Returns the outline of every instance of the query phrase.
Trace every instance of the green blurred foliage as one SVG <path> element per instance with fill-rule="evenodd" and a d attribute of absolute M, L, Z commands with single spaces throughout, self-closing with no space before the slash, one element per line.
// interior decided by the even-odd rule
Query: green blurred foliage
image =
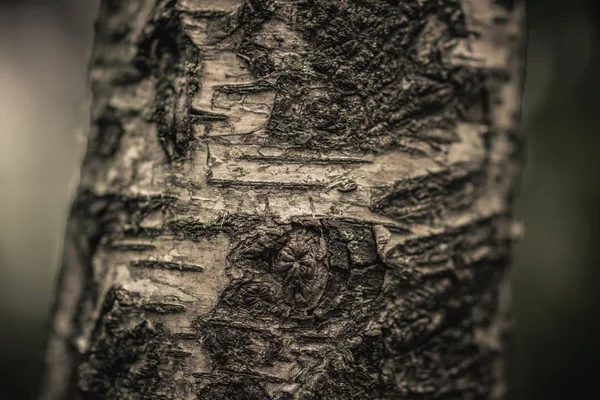
<path fill-rule="evenodd" d="M 593 0 L 565 1 L 529 0 L 528 8 L 530 30 L 523 127 L 527 140 L 527 160 L 518 201 L 518 213 L 525 224 L 525 236 L 517 251 L 514 273 L 514 309 L 517 325 L 511 364 L 511 389 L 509 399 L 553 399 L 588 398 L 595 389 L 597 364 L 600 360 L 600 319 L 598 253 L 600 226 L 600 182 L 598 175 L 600 160 L 596 155 L 600 141 L 597 131 L 600 120 L 597 98 L 600 91 L 600 4 Z"/>
<path fill-rule="evenodd" d="M 511 355 L 509 399 L 547 399 L 587 398 L 594 392 L 596 364 L 600 362 L 600 280 L 598 240 L 600 232 L 600 157 L 596 156 L 600 138 L 596 133 L 600 116 L 596 100 L 600 91 L 600 3 L 594 0 L 528 0 L 529 40 L 527 78 L 522 131 L 527 138 L 527 162 L 517 203 L 518 216 L 525 222 L 526 233 L 516 252 L 513 279 L 516 334 Z M 0 3 L 0 133 L 3 140 L 0 153 L 0 362 L 1 399 L 32 399 L 41 365 L 42 350 L 54 276 L 57 270 L 61 234 L 81 152 L 81 133 L 87 124 L 86 65 L 92 38 L 92 23 L 98 0 L 20 0 Z"/>

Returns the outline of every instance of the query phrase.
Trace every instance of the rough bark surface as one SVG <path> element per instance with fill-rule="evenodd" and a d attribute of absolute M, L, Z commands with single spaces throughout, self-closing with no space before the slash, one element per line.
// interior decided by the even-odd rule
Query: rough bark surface
<path fill-rule="evenodd" d="M 93 121 L 79 189 L 69 220 L 49 346 L 42 399 L 477 399 L 498 398 L 503 392 L 502 366 L 503 338 L 508 326 L 506 281 L 510 250 L 519 230 L 509 211 L 518 174 L 521 140 L 518 134 L 523 9 L 521 2 L 485 0 L 104 0 L 98 20 L 91 74 L 94 94 Z"/>

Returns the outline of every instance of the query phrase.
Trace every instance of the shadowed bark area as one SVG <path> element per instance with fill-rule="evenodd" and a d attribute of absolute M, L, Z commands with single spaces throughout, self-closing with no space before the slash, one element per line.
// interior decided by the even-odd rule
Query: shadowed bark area
<path fill-rule="evenodd" d="M 93 121 L 78 194 L 71 210 L 49 344 L 43 399 L 483 399 L 500 397 L 504 391 L 501 364 L 508 323 L 507 265 L 520 228 L 511 217 L 511 200 L 518 177 L 521 140 L 516 131 L 520 109 L 522 4 L 489 0 L 437 0 L 403 1 L 365 0 L 182 0 L 178 1 L 104 0 L 96 28 L 96 41 L 91 73 L 94 94 Z"/>

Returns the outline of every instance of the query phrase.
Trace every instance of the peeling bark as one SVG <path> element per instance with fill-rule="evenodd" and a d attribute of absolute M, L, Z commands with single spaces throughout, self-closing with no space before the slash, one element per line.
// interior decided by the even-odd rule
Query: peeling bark
<path fill-rule="evenodd" d="M 507 267 L 519 227 L 511 217 L 511 201 L 518 177 L 521 137 L 516 133 L 520 108 L 523 7 L 518 1 L 470 0 L 387 1 L 383 0 L 104 0 L 96 28 L 96 40 L 91 72 L 94 96 L 93 121 L 79 189 L 69 220 L 49 345 L 42 399 L 475 399 L 500 398 L 504 387 L 501 364 L 508 327 Z"/>

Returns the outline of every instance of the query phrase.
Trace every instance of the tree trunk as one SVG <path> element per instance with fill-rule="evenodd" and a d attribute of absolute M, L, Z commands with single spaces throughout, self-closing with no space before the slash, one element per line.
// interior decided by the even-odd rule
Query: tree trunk
<path fill-rule="evenodd" d="M 91 70 L 94 98 L 91 130 L 78 193 L 69 218 L 48 352 L 42 399 L 498 399 L 504 388 L 501 362 L 508 323 L 507 272 L 511 246 L 520 231 L 509 210 L 518 176 L 521 139 L 516 132 L 520 109 L 523 8 L 520 2 L 503 0 L 104 0 L 96 28 L 96 41 Z"/>

